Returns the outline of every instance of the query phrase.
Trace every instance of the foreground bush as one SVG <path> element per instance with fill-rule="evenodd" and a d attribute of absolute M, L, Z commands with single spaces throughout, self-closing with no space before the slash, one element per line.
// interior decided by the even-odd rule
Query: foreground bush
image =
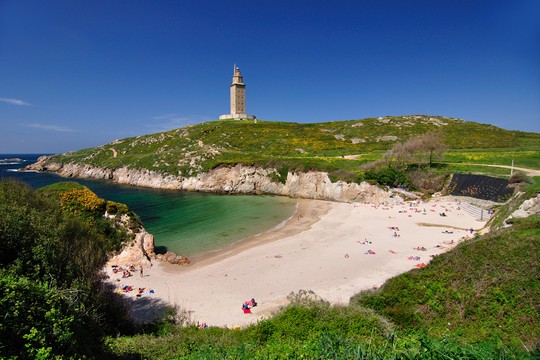
<path fill-rule="evenodd" d="M 62 209 L 60 197 L 51 196 L 50 191 L 37 192 L 24 185 L 13 182 L 0 181 L 0 291 L 0 356 L 11 358 L 98 357 L 103 355 L 102 337 L 107 334 L 126 333 L 131 330 L 131 324 L 124 308 L 103 283 L 100 273 L 107 259 L 107 254 L 115 250 L 118 239 L 110 239 L 109 234 L 119 235 L 110 223 L 95 221 L 99 216 L 90 212 L 101 212 L 101 208 L 88 207 L 85 215 L 76 216 Z M 93 204 L 102 203 L 97 199 L 85 191 Z"/>

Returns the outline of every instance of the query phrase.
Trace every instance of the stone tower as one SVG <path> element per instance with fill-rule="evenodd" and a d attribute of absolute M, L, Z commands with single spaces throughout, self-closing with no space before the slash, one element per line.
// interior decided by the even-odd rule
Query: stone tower
<path fill-rule="evenodd" d="M 221 115 L 218 119 L 233 119 L 238 120 L 251 119 L 255 119 L 255 116 L 246 114 L 246 110 L 245 85 L 243 82 L 243 77 L 238 67 L 234 64 L 234 70 L 233 74 L 232 83 L 230 87 L 230 114 Z"/>
<path fill-rule="evenodd" d="M 245 99 L 245 85 L 243 82 L 243 78 L 241 74 L 240 70 L 235 64 L 234 68 L 234 72 L 231 86 L 230 87 L 230 104 L 231 114 L 235 115 L 240 114 L 246 114 Z"/>

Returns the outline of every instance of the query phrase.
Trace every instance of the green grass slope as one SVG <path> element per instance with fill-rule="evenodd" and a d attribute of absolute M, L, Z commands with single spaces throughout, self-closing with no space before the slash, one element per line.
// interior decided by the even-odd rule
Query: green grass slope
<path fill-rule="evenodd" d="M 489 125 L 438 116 L 416 115 L 306 124 L 262 121 L 213 121 L 160 133 L 119 140 L 99 147 L 82 150 L 55 156 L 54 161 L 88 164 L 111 169 L 125 166 L 136 169 L 147 169 L 164 173 L 188 177 L 217 167 L 237 164 L 254 165 L 304 171 L 313 169 L 331 172 L 338 170 L 357 172 L 360 165 L 378 158 L 397 141 L 402 142 L 413 136 L 437 129 L 442 131 L 447 146 L 452 150 L 447 160 L 454 162 L 478 162 L 497 163 L 497 159 L 486 156 L 495 152 L 504 153 L 509 157 L 522 157 L 529 165 L 539 167 L 532 159 L 540 159 L 540 134 L 518 132 L 506 130 Z M 360 155 L 357 160 L 346 160 L 341 157 L 348 155 Z"/>

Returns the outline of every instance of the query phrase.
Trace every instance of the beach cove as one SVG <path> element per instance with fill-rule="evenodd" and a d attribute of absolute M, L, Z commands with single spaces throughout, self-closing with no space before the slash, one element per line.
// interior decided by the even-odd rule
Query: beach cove
<path fill-rule="evenodd" d="M 347 304 L 352 296 L 363 290 L 378 288 L 388 279 L 409 270 L 426 266 L 433 257 L 474 236 L 474 232 L 483 228 L 485 223 L 464 211 L 459 200 L 443 197 L 424 202 L 383 203 L 378 205 L 363 203 L 341 203 L 316 200 L 299 200 L 297 211 L 283 226 L 245 241 L 228 250 L 198 260 L 195 264 L 185 267 L 154 261 L 153 266 L 144 268 L 144 277 L 137 274 L 126 279 L 111 271 L 112 262 L 105 268 L 111 281 L 123 295 L 133 300 L 131 304 L 134 317 L 142 321 L 152 319 L 160 309 L 151 305 L 159 303 L 177 306 L 188 314 L 191 322 L 230 327 L 245 326 L 270 316 L 288 303 L 287 295 L 300 290 L 310 290 L 334 304 Z M 242 303 L 255 297 L 258 304 L 248 315 L 242 312 Z M 138 298 L 136 290 L 124 293 L 119 290 L 125 286 L 145 290 Z"/>

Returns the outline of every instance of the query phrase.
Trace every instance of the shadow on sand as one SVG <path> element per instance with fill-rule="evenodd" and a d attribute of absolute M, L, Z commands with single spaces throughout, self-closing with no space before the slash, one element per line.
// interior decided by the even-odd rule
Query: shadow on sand
<path fill-rule="evenodd" d="M 162 319 L 168 315 L 173 316 L 173 308 L 168 304 L 162 300 L 157 298 L 152 298 L 152 294 L 147 295 L 142 295 L 139 297 L 123 296 L 125 304 L 127 305 L 130 315 L 136 323 L 141 324 L 150 323 L 156 320 Z"/>

